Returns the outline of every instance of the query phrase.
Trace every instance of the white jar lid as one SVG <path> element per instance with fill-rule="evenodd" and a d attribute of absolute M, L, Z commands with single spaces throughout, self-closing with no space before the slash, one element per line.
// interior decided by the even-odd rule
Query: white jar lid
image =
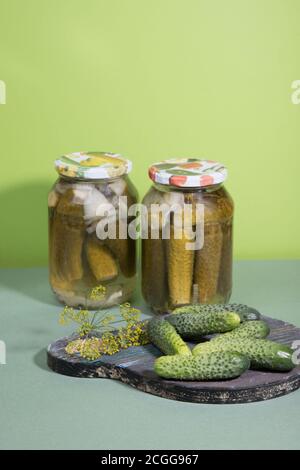
<path fill-rule="evenodd" d="M 129 173 L 132 168 L 132 161 L 125 159 L 121 156 L 122 155 L 104 152 L 74 152 L 76 153 L 67 154 L 63 156 L 55 161 L 55 167 L 60 175 L 74 178 L 87 179 L 108 179 L 122 176 Z"/>
<path fill-rule="evenodd" d="M 210 160 L 205 160 L 193 158 L 188 158 L 176 159 L 174 158 L 153 164 L 149 169 L 149 177 L 155 182 L 160 184 L 181 187 L 204 187 L 219 184 L 225 181 L 227 177 L 227 170 L 224 165 L 218 162 Z"/>

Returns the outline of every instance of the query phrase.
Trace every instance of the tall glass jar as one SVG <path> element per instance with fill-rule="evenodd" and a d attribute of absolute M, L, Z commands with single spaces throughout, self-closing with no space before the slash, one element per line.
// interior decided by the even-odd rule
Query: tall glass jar
<path fill-rule="evenodd" d="M 229 301 L 232 288 L 232 241 L 233 201 L 223 185 L 228 172 L 223 165 L 212 161 L 193 159 L 173 159 L 154 164 L 149 170 L 149 175 L 154 183 L 144 198 L 143 205 L 147 207 L 148 219 L 148 229 L 143 233 L 142 248 L 142 292 L 147 303 L 158 313 L 170 312 L 177 307 L 197 303 L 225 303 Z M 175 233 L 178 225 L 185 227 L 185 222 L 187 227 L 191 226 L 190 232 L 183 230 L 181 238 Z M 165 207 L 165 217 L 156 207 Z M 180 216 L 175 215 L 177 209 L 183 209 Z M 153 235 L 154 224 L 159 227 Z"/>
<path fill-rule="evenodd" d="M 49 216 L 49 266 L 51 287 L 59 300 L 69 306 L 88 308 L 104 308 L 129 300 L 134 290 L 136 278 L 136 242 L 128 236 L 128 226 L 131 220 L 126 209 L 137 202 L 137 192 L 127 176 L 131 169 L 131 162 L 122 158 L 118 155 L 100 152 L 83 152 L 66 155 L 55 162 L 59 177 L 49 194 L 48 200 Z"/>

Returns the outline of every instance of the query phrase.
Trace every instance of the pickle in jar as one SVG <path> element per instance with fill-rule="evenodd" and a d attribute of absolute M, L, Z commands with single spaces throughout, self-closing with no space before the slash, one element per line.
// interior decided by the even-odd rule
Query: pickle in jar
<path fill-rule="evenodd" d="M 232 255 L 232 232 L 233 202 L 223 185 L 227 175 L 227 171 L 224 165 L 213 161 L 194 158 L 183 158 L 181 159 L 172 159 L 153 164 L 149 170 L 149 175 L 154 184 L 146 195 L 143 201 L 150 212 L 152 204 L 162 201 L 171 211 L 172 205 L 191 209 L 189 223 L 192 228 L 193 239 L 183 229 L 183 237 L 175 237 L 176 225 L 171 217 L 170 225 L 171 229 L 169 239 L 164 240 L 163 253 L 166 260 L 163 267 L 157 275 L 161 277 L 163 272 L 167 279 L 167 290 L 162 282 L 160 287 L 156 287 L 155 299 L 150 294 L 152 288 L 148 285 L 156 275 L 148 275 L 151 264 L 151 256 L 161 260 L 156 256 L 157 248 L 154 243 L 143 240 L 143 254 L 142 273 L 144 286 L 143 291 L 145 299 L 155 311 L 170 311 L 180 306 L 196 303 L 203 303 L 228 302 L 231 291 Z"/>
<path fill-rule="evenodd" d="M 118 155 L 100 152 L 79 152 L 61 157 L 55 163 L 59 178 L 49 195 L 49 255 L 50 283 L 59 300 L 73 307 L 102 308 L 129 301 L 135 288 L 136 272 L 136 240 L 122 239 L 117 235 L 109 239 L 102 239 L 98 234 L 99 225 L 118 221 L 121 205 L 124 204 L 121 196 L 127 196 L 130 201 L 136 201 L 136 192 L 127 175 L 131 169 L 131 162 Z M 93 288 L 100 285 L 105 287 L 105 295 L 100 299 L 90 299 L 89 294 Z M 127 233 L 130 220 L 126 213 L 121 220 L 122 227 Z"/>

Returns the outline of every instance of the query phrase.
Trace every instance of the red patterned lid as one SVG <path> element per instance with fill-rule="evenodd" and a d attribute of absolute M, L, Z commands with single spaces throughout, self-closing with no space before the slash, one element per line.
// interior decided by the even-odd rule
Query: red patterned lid
<path fill-rule="evenodd" d="M 181 159 L 169 159 L 152 165 L 149 169 L 149 177 L 155 182 L 160 184 L 181 187 L 204 187 L 222 183 L 227 179 L 227 170 L 224 165 L 218 162 L 210 160 L 204 160 L 192 158 L 183 158 Z"/>

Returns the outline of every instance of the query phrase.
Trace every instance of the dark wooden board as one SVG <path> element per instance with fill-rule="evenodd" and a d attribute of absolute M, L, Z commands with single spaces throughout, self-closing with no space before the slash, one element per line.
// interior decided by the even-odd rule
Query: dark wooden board
<path fill-rule="evenodd" d="M 161 356 L 161 352 L 152 345 L 130 348 L 112 356 L 102 356 L 98 361 L 88 361 L 76 356 L 69 356 L 64 349 L 68 338 L 63 338 L 48 346 L 48 365 L 55 372 L 73 377 L 94 378 L 108 378 L 118 380 L 142 391 L 170 399 L 189 402 L 222 404 L 245 403 L 271 399 L 290 393 L 300 388 L 300 366 L 287 373 L 275 372 L 263 372 L 249 370 L 237 379 L 214 382 L 197 382 L 165 380 L 157 376 L 153 370 L 153 363 L 156 357 Z M 293 341 L 300 340 L 300 329 L 282 321 L 264 317 L 272 329 L 269 338 L 287 345 L 292 345 Z"/>

